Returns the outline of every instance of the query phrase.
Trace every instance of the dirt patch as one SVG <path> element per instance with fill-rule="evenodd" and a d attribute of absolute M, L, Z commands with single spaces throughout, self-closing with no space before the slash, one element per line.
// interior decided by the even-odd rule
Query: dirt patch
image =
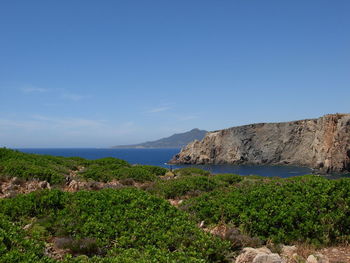
<path fill-rule="evenodd" d="M 321 249 L 319 252 L 324 255 L 327 256 L 331 263 L 341 263 L 339 262 L 346 263 L 350 263 L 350 246 L 348 245 L 346 246 L 329 247 L 327 248 Z"/>

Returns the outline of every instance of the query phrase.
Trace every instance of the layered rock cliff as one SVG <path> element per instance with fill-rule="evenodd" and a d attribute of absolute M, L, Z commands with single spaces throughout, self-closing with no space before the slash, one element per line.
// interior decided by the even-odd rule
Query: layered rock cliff
<path fill-rule="evenodd" d="M 202 141 L 195 140 L 182 149 L 180 153 L 174 156 L 170 162 L 176 164 L 239 164 L 290 165 L 305 166 L 319 170 L 321 172 L 329 173 L 350 172 L 350 114 L 330 114 L 317 119 L 311 119 L 279 123 L 263 123 L 240 126 L 207 133 Z"/>

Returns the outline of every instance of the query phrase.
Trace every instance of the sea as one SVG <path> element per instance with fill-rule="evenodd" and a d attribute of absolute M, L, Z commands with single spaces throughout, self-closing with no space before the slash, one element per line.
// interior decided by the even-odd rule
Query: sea
<path fill-rule="evenodd" d="M 171 165 L 167 162 L 181 150 L 176 148 L 170 149 L 124 149 L 102 148 L 25 148 L 23 149 L 16 149 L 26 153 L 31 153 L 49 155 L 68 157 L 80 157 L 92 160 L 107 157 L 113 157 L 125 160 L 132 164 L 140 164 L 160 166 L 173 169 L 185 167 L 198 167 L 209 171 L 214 174 L 229 173 L 244 175 L 256 175 L 268 177 L 279 177 L 284 178 L 309 174 L 311 174 L 312 170 L 306 167 L 286 166 L 235 165 Z"/>

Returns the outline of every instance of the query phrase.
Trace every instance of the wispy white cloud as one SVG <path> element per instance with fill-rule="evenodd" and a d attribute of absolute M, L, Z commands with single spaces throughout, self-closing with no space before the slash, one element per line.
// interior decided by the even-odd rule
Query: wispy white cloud
<path fill-rule="evenodd" d="M 54 88 L 51 89 L 38 87 L 31 85 L 26 85 L 19 88 L 19 90 L 23 93 L 27 94 L 32 93 L 40 93 L 51 92 L 53 96 L 51 97 L 55 98 L 59 98 L 76 102 L 79 101 L 90 98 L 91 97 L 90 95 L 82 94 L 72 93 L 64 89 Z"/>
<path fill-rule="evenodd" d="M 38 129 L 42 128 L 39 122 L 31 120 L 27 121 L 28 120 L 16 120 L 4 119 L 0 119 L 0 130 L 5 130 L 12 131 L 12 129 L 16 129 L 29 130 Z"/>
<path fill-rule="evenodd" d="M 5 145 L 10 146 L 17 145 L 17 147 L 29 146 L 32 147 L 43 146 L 74 147 L 79 145 L 84 147 L 89 146 L 107 146 L 126 141 L 131 136 L 135 136 L 141 129 L 137 124 L 130 120 L 124 122 L 114 123 L 110 121 L 97 119 L 60 117 L 40 115 L 33 115 L 24 119 L 11 119 L 4 116 L 0 116 L 0 146 Z"/>
<path fill-rule="evenodd" d="M 24 131 L 31 131 L 38 130 L 42 132 L 50 130 L 51 131 L 58 134 L 85 134 L 105 136 L 124 135 L 138 131 L 138 127 L 134 121 L 128 121 L 115 124 L 105 120 L 97 119 L 55 117 L 42 115 L 33 115 L 24 120 L 18 119 L 16 120 L 4 118 L 0 118 L 0 131 L 5 130 L 9 131 L 20 129 Z"/>
<path fill-rule="evenodd" d="M 149 113 L 154 113 L 163 112 L 171 109 L 171 107 L 167 106 L 163 106 L 165 107 L 159 107 L 153 108 L 147 111 Z"/>
<path fill-rule="evenodd" d="M 153 107 L 150 107 L 147 111 L 146 109 L 145 113 L 158 113 L 168 111 L 174 108 L 174 103 L 170 103 L 165 102 L 161 103 L 157 105 L 153 105 Z"/>
<path fill-rule="evenodd" d="M 38 121 L 39 121 L 43 124 L 45 124 L 50 127 L 55 127 L 63 129 L 84 128 L 95 128 L 102 127 L 106 123 L 102 120 L 87 119 L 81 118 L 67 118 L 53 117 L 41 115 L 32 115 L 32 119 Z"/>

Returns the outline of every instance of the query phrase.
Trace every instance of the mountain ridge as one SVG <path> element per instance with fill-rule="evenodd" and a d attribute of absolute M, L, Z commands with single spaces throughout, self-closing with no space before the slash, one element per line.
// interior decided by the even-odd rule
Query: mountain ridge
<path fill-rule="evenodd" d="M 191 130 L 186 132 L 180 133 L 176 133 L 168 137 L 166 137 L 156 140 L 152 141 L 148 141 L 143 143 L 127 145 L 122 145 L 112 146 L 111 148 L 127 149 L 130 148 L 138 149 L 155 148 L 180 148 L 184 147 L 189 143 L 195 140 L 202 140 L 206 134 L 208 132 L 205 130 L 201 130 L 197 128 L 195 128 Z"/>

